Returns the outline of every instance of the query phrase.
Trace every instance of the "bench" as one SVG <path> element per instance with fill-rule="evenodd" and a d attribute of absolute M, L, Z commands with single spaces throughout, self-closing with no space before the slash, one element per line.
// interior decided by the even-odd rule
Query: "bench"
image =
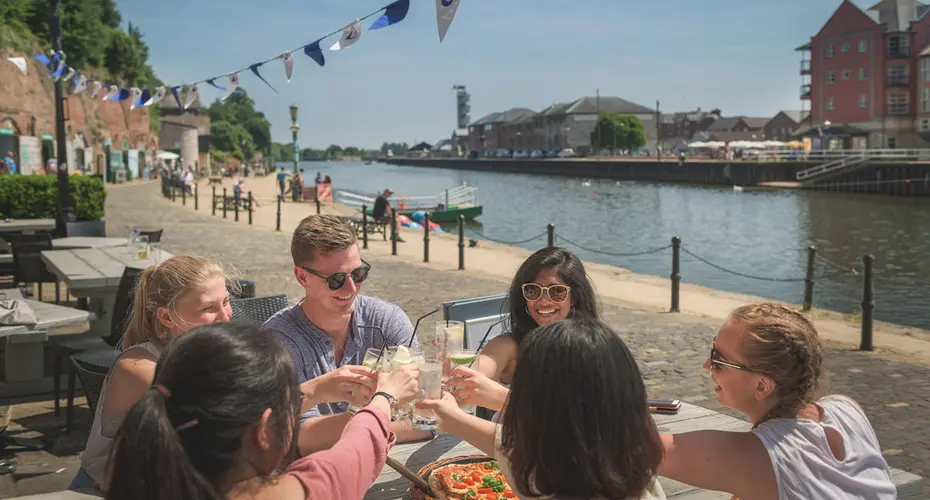
<path fill-rule="evenodd" d="M 378 233 L 382 234 L 384 242 L 386 241 L 388 232 L 389 222 L 387 221 L 379 221 L 371 217 L 367 217 L 367 232 L 369 235 Z M 364 222 L 362 216 L 346 216 L 341 217 L 355 226 L 357 234 L 361 237 L 363 233 L 363 226 Z"/>
<path fill-rule="evenodd" d="M 229 195 L 225 196 L 225 198 L 222 194 L 213 196 L 213 205 L 221 210 L 224 206 L 228 210 L 234 210 L 238 203 L 239 209 L 246 211 L 250 211 L 249 201 L 248 197 L 237 197 Z"/>
<path fill-rule="evenodd" d="M 221 185 L 223 180 L 223 176 L 210 176 L 208 181 L 208 185 L 217 184 Z"/>

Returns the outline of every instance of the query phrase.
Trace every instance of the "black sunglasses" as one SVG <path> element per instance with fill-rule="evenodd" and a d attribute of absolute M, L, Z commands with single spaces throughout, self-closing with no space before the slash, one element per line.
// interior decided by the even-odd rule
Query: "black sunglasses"
<path fill-rule="evenodd" d="M 347 279 L 351 276 L 353 283 L 360 284 L 364 282 L 368 277 L 371 269 L 371 265 L 362 259 L 363 265 L 348 273 L 338 272 L 328 276 L 310 268 L 302 266 L 297 266 L 305 271 L 325 281 L 330 291 L 335 291 L 340 289 L 344 286 Z"/>

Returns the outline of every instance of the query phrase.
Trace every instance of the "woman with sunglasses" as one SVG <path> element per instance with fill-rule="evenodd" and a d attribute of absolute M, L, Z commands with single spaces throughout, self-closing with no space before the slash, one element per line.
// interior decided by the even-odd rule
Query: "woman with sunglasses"
<path fill-rule="evenodd" d="M 729 492 L 745 500 L 870 499 L 895 499 L 896 490 L 873 428 L 861 407 L 847 396 L 833 395 L 814 400 L 823 370 L 823 349 L 815 328 L 801 313 L 778 304 L 762 303 L 740 307 L 733 311 L 718 332 L 704 367 L 713 379 L 718 403 L 743 413 L 753 424 L 751 432 L 701 431 L 662 436 L 666 456 L 658 472 L 663 476 L 705 489 Z"/>
<path fill-rule="evenodd" d="M 560 247 L 549 247 L 537 251 L 525 260 L 516 273 L 509 290 L 509 332 L 493 339 L 482 349 L 477 371 L 464 367 L 458 367 L 452 372 L 456 379 L 451 385 L 456 388 L 452 393 L 465 405 L 476 405 L 493 410 L 501 410 L 506 400 L 510 383 L 516 366 L 518 349 L 522 341 L 535 329 L 566 318 L 584 318 L 594 320 L 599 319 L 599 309 L 594 289 L 581 261 L 574 253 Z"/>

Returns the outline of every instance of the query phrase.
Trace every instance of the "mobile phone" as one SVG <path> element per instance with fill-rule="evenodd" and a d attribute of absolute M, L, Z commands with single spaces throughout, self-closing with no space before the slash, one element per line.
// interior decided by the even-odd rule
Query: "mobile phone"
<path fill-rule="evenodd" d="M 651 407 L 660 408 L 679 408 L 681 405 L 681 400 L 649 400 L 647 404 Z"/>

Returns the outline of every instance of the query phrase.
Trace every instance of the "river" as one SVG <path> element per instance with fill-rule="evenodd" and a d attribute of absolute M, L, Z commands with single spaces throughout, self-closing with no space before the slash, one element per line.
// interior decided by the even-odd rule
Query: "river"
<path fill-rule="evenodd" d="M 717 289 L 801 303 L 804 283 L 773 280 L 804 279 L 808 245 L 815 245 L 823 260 L 817 260 L 814 306 L 846 313 L 858 313 L 862 287 L 862 254 L 875 255 L 875 319 L 930 329 L 930 214 L 930 200 L 795 190 L 738 192 L 723 188 L 396 166 L 380 164 L 304 162 L 305 176 L 311 182 L 317 170 L 333 177 L 334 191 L 344 190 L 371 195 L 389 186 L 398 195 L 432 195 L 465 182 L 479 188 L 479 199 L 485 213 L 465 229 L 468 236 L 514 242 L 545 232 L 547 223 L 554 223 L 559 245 L 575 251 L 582 259 L 627 268 L 636 273 L 669 276 L 671 267 L 671 249 L 630 258 L 607 255 L 638 252 L 668 245 L 673 236 L 681 237 L 684 248 L 699 257 L 734 272 L 766 279 L 761 280 L 722 271 L 683 252 L 681 260 L 681 280 Z M 536 250 L 546 243 L 544 237 L 518 246 Z"/>

